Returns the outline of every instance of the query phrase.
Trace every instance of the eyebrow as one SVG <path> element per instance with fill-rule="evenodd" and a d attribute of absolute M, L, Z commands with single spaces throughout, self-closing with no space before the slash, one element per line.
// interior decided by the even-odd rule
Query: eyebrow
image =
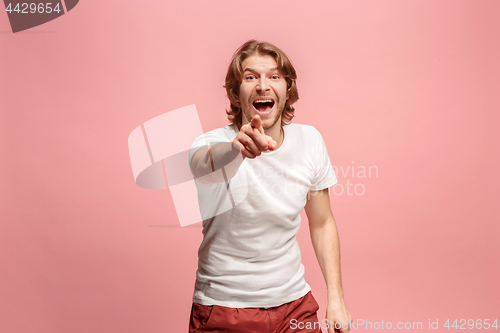
<path fill-rule="evenodd" d="M 254 73 L 258 73 L 255 69 L 251 68 L 245 68 L 243 71 L 243 73 L 247 71 L 253 72 Z M 279 71 L 278 67 L 273 68 L 269 69 L 270 72 L 275 71 Z"/>

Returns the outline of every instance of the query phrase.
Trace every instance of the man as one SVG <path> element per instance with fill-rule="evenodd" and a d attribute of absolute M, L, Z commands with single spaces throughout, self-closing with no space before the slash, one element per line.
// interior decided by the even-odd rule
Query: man
<path fill-rule="evenodd" d="M 232 107 L 227 116 L 233 124 L 209 132 L 195 141 L 190 156 L 190 166 L 196 181 L 203 220 L 204 238 L 199 250 L 199 261 L 189 328 L 189 332 L 321 332 L 322 327 L 330 332 L 348 332 L 351 318 L 344 300 L 341 282 L 339 244 L 336 226 L 330 206 L 328 188 L 337 182 L 322 136 L 314 127 L 289 123 L 295 114 L 292 106 L 298 99 L 295 70 L 286 55 L 274 45 L 251 40 L 241 46 L 234 55 L 228 70 L 225 87 Z M 304 207 L 307 214 L 313 246 L 327 286 L 328 302 L 325 321 L 319 322 L 317 315 L 318 306 L 304 278 L 304 269 L 296 237 L 300 224 L 300 212 Z"/>

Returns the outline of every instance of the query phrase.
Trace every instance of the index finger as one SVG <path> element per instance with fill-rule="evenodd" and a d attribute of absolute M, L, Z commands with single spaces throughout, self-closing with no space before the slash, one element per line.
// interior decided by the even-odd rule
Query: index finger
<path fill-rule="evenodd" d="M 251 122 L 251 127 L 257 129 L 258 129 L 261 134 L 264 134 L 264 130 L 261 124 L 261 119 L 259 115 L 255 115 Z"/>

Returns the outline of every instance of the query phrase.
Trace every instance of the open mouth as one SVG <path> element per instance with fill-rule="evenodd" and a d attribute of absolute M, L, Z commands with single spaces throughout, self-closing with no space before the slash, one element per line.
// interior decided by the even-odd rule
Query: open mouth
<path fill-rule="evenodd" d="M 271 111 L 275 103 L 276 102 L 272 99 L 262 99 L 258 100 L 255 100 L 253 103 L 254 108 L 260 113 L 265 113 Z"/>

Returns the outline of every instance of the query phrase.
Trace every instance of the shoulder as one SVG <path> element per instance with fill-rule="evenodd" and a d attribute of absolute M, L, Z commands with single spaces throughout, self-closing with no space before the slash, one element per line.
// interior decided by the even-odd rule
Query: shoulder
<path fill-rule="evenodd" d="M 312 140 L 316 141 L 317 140 L 322 139 L 322 137 L 320 133 L 314 126 L 310 125 L 292 123 L 284 126 L 285 133 L 291 135 L 289 136 L 298 137 L 303 140 Z"/>
<path fill-rule="evenodd" d="M 200 145 L 205 145 L 210 142 L 228 142 L 232 141 L 237 136 L 238 130 L 236 125 L 229 125 L 223 127 L 214 129 L 206 132 L 195 139 L 193 146 Z"/>
<path fill-rule="evenodd" d="M 238 129 L 236 125 L 230 125 L 214 129 L 209 131 L 204 134 L 206 136 L 214 136 L 228 139 L 231 141 L 235 138 L 238 132 Z"/>

